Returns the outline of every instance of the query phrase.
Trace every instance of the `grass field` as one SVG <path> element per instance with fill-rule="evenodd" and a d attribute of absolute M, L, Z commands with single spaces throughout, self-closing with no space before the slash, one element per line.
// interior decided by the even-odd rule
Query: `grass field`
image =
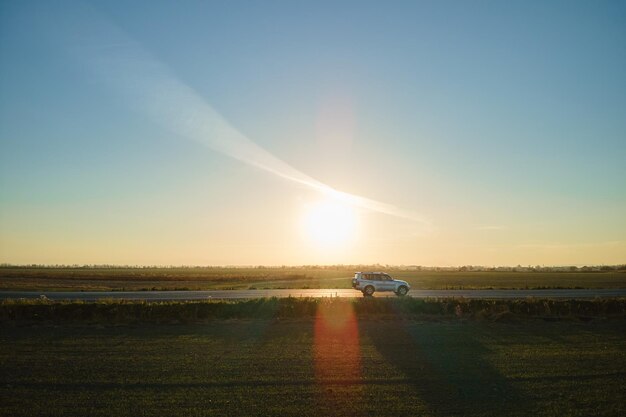
<path fill-rule="evenodd" d="M 1 267 L 0 272 L 0 290 L 84 290 L 182 290 L 237 289 L 304 288 L 349 288 L 355 270 L 339 267 L 334 269 L 308 268 L 219 268 L 215 267 L 201 268 L 29 268 Z M 408 281 L 416 289 L 482 289 L 486 288 L 509 289 L 563 288 L 626 288 L 626 271 L 586 272 L 468 272 L 440 271 L 412 271 L 388 269 L 394 277 Z"/>
<path fill-rule="evenodd" d="M 325 309 L 322 304 L 313 317 L 297 319 L 219 319 L 200 324 L 159 325 L 153 324 L 111 326 L 76 324 L 25 325 L 8 322 L 0 324 L 0 414 L 7 416 L 119 416 L 290 415 L 294 416 L 421 415 L 617 416 L 626 413 L 626 323 L 623 319 L 561 322 L 525 321 L 515 324 L 456 319 L 426 320 L 369 319 L 355 316 L 350 308 Z"/>

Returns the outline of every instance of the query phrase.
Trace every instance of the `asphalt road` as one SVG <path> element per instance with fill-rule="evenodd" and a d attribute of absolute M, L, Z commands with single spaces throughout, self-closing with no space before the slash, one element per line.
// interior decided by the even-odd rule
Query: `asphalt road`
<path fill-rule="evenodd" d="M 194 291 L 152 291 L 72 292 L 0 291 L 0 299 L 39 298 L 44 296 L 52 300 L 70 300 L 93 301 L 100 299 L 133 300 L 158 301 L 222 299 L 246 299 L 270 297 L 362 297 L 361 292 L 350 289 L 274 289 L 272 290 L 224 290 Z M 543 289 L 541 290 L 411 290 L 408 295 L 414 298 L 436 298 L 457 297 L 487 299 L 521 299 L 529 297 L 544 298 L 603 298 L 626 297 L 626 289 Z M 396 296 L 392 292 L 376 293 L 376 297 Z"/>

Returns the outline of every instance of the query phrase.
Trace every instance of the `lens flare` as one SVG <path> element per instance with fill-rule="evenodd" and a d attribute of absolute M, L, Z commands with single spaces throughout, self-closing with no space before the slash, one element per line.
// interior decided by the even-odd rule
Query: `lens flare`
<path fill-rule="evenodd" d="M 314 354 L 316 382 L 321 389 L 323 394 L 321 400 L 327 403 L 335 401 L 345 402 L 345 398 L 336 398 L 340 393 L 336 392 L 338 387 L 361 383 L 362 377 L 358 322 L 352 304 L 344 301 L 331 299 L 320 302 L 316 315 L 314 330 Z M 358 403 L 359 398 L 352 398 L 349 400 Z"/>
<path fill-rule="evenodd" d="M 197 142 L 225 155 L 294 183 L 302 185 L 355 207 L 410 220 L 416 223 L 427 233 L 432 229 L 430 222 L 418 213 L 387 203 L 340 191 L 300 171 L 258 144 L 230 123 L 197 92 L 174 75 L 169 68 L 153 56 L 123 30 L 95 10 L 85 6 L 81 11 L 62 11 L 51 8 L 48 18 L 58 23 L 59 32 L 55 34 L 73 57 L 104 82 L 108 90 L 126 101 L 128 106 L 151 119 L 179 137 Z M 337 134 L 347 135 L 353 130 L 348 122 Z M 333 130 L 322 130 L 322 134 L 334 135 Z M 326 125 L 334 127 L 331 119 Z M 346 118 L 351 117 L 349 113 L 343 112 Z"/>

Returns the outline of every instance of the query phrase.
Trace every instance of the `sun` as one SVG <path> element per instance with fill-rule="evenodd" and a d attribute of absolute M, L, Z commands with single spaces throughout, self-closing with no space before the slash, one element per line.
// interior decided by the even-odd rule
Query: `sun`
<path fill-rule="evenodd" d="M 350 205 L 331 199 L 326 199 L 308 206 L 303 221 L 303 226 L 306 236 L 321 248 L 335 248 L 349 243 L 355 236 L 357 219 L 355 211 Z"/>

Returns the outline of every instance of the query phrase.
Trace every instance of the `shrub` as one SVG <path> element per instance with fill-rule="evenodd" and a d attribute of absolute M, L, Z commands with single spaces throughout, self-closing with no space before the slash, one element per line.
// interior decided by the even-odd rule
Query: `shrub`
<path fill-rule="evenodd" d="M 189 323 L 217 319 L 249 318 L 254 319 L 313 318 L 321 305 L 327 310 L 352 308 L 357 318 L 414 318 L 432 316 L 451 318 L 490 319 L 521 317 L 580 318 L 585 317 L 626 317 L 626 299 L 563 300 L 539 299 L 509 300 L 459 299 L 415 299 L 410 297 L 396 298 L 366 298 L 352 299 L 330 298 L 267 298 L 231 301 L 223 300 L 172 302 L 123 301 L 103 300 L 94 303 L 78 302 L 53 302 L 49 300 L 7 300 L 0 302 L 0 322 L 46 322 L 126 323 L 139 322 L 168 323 Z"/>

